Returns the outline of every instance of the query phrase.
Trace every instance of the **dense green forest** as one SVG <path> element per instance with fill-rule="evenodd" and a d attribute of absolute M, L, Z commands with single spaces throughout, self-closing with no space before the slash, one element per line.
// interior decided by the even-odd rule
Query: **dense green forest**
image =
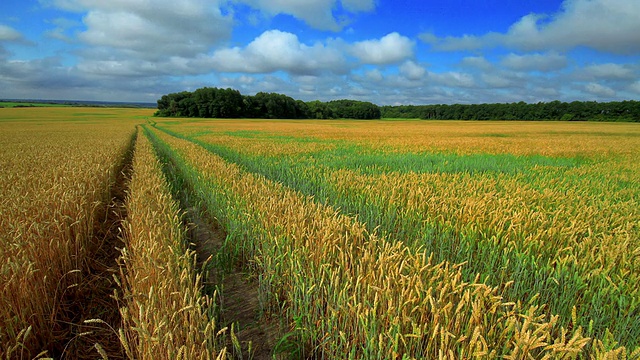
<path fill-rule="evenodd" d="M 314 101 L 304 102 L 282 94 L 260 92 L 253 96 L 245 96 L 236 90 L 204 87 L 191 92 L 187 91 L 165 95 L 158 101 L 158 110 L 155 115 L 163 117 L 191 117 L 214 118 L 257 118 L 280 119 L 330 119 L 339 118 L 362 119 L 379 119 L 381 115 L 380 107 L 372 103 L 352 100 L 338 100 L 327 102 Z"/>
<path fill-rule="evenodd" d="M 350 100 L 337 100 L 326 102 L 316 101 L 304 102 L 282 94 L 260 92 L 253 96 L 242 95 L 238 90 L 204 87 L 191 92 L 187 91 L 165 95 L 158 101 L 158 110 L 155 116 L 170 117 L 236 118 L 303 119 L 361 119 L 404 118 L 446 120 L 554 120 L 577 121 L 623 121 L 640 122 L 640 101 L 603 102 L 587 101 L 562 102 L 558 101 L 533 103 L 518 102 L 518 103 L 431 105 L 378 106 L 369 102 Z"/>
<path fill-rule="evenodd" d="M 584 102 L 576 101 L 570 103 L 557 101 L 528 104 L 524 102 L 512 103 L 482 104 L 463 105 L 459 104 L 450 105 L 386 106 L 381 107 L 382 118 L 409 118 L 451 120 L 555 120 L 578 121 L 621 121 L 640 122 L 640 101 L 628 101 L 600 103 L 593 101 Z"/>

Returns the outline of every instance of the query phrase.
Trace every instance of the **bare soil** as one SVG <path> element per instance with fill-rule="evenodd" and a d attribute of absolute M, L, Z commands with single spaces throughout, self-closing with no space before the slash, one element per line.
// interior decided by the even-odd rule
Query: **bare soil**
<path fill-rule="evenodd" d="M 274 358 L 273 351 L 278 340 L 279 329 L 277 324 L 263 316 L 260 308 L 257 279 L 241 269 L 239 266 L 232 269 L 222 269 L 213 263 L 206 275 L 205 285 L 217 287 L 221 311 L 220 316 L 221 327 L 227 327 L 230 333 L 233 324 L 235 334 L 241 346 L 241 353 L 238 353 L 228 335 L 227 350 L 234 353 L 237 358 L 261 360 Z M 215 261 L 215 256 L 222 246 L 226 237 L 226 233 L 214 219 L 209 219 L 200 215 L 200 211 L 193 207 L 188 207 L 187 214 L 189 236 L 195 247 L 200 265 L 206 260 Z"/>
<path fill-rule="evenodd" d="M 53 320 L 60 339 L 48 349 L 49 355 L 56 359 L 91 359 L 102 358 L 95 345 L 100 346 L 109 359 L 125 359 L 125 354 L 118 337 L 117 330 L 121 325 L 120 307 L 114 295 L 120 288 L 114 280 L 114 275 L 119 274 L 119 267 L 117 260 L 120 255 L 120 250 L 124 245 L 122 238 L 122 224 L 127 216 L 125 204 L 132 167 L 133 152 L 136 141 L 134 137 L 119 169 L 116 170 L 116 178 L 109 190 L 110 200 L 98 212 L 94 226 L 94 235 L 86 250 L 85 262 L 79 272 L 74 273 L 74 283 L 64 294 L 60 302 L 60 306 Z M 99 318 L 100 322 L 85 323 L 85 321 Z"/>

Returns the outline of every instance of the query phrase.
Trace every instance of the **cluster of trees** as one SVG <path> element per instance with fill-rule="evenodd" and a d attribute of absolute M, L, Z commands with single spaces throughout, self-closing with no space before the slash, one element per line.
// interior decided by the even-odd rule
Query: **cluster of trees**
<path fill-rule="evenodd" d="M 541 102 L 532 104 L 523 102 L 498 104 L 448 105 L 391 106 L 383 106 L 381 109 L 383 118 L 411 118 L 449 120 L 556 120 L 579 121 L 627 121 L 640 122 L 640 101 L 627 101 L 600 103 L 593 101 L 583 102 L 579 101 L 569 102 L 552 101 L 545 103 Z"/>
<path fill-rule="evenodd" d="M 253 96 L 245 96 L 236 90 L 204 87 L 191 92 L 186 91 L 162 96 L 158 101 L 158 110 L 154 116 L 169 117 L 235 118 L 303 119 L 328 119 L 341 118 L 364 119 L 379 119 L 381 115 L 380 107 L 372 103 L 352 100 L 338 100 L 327 102 L 314 101 L 308 102 L 297 100 L 282 94 L 260 92 Z"/>
<path fill-rule="evenodd" d="M 237 90 L 204 87 L 191 92 L 187 91 L 165 95 L 157 101 L 158 109 L 155 116 L 173 117 L 238 118 L 305 119 L 334 119 L 339 118 L 362 119 L 397 118 L 411 118 L 449 120 L 558 120 L 581 121 L 627 121 L 640 122 L 640 101 L 626 101 L 601 103 L 593 101 L 562 102 L 558 101 L 533 103 L 517 102 L 519 103 L 432 105 L 378 106 L 372 103 L 352 100 L 337 100 L 326 102 L 316 101 L 304 102 L 282 94 L 261 92 L 253 96 L 244 96 Z"/>

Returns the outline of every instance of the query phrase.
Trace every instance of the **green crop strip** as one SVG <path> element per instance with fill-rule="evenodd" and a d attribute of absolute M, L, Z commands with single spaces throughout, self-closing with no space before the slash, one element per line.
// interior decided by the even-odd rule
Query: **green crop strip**
<path fill-rule="evenodd" d="M 473 345 L 470 352 L 465 344 L 473 344 L 476 336 L 482 336 L 493 357 L 504 357 L 516 349 L 524 349 L 518 339 L 529 338 L 527 334 L 520 336 L 520 329 L 540 326 L 540 331 L 548 331 L 548 342 L 561 346 L 574 335 L 546 322 L 545 316 L 537 317 L 538 309 L 527 304 L 505 303 L 500 297 L 502 289 L 488 290 L 485 285 L 461 280 L 458 266 L 443 262 L 436 265 L 421 248 L 409 249 L 399 242 L 394 243 L 367 233 L 356 219 L 346 217 L 315 202 L 314 198 L 303 196 L 261 176 L 256 176 L 188 141 L 180 140 L 153 130 L 158 136 L 151 137 L 162 158 L 172 163 L 181 175 L 188 192 L 223 223 L 230 233 L 226 243 L 243 259 L 250 260 L 260 273 L 260 280 L 266 294 L 275 297 L 279 309 L 288 313 L 292 331 L 281 339 L 282 349 L 297 357 L 305 356 L 376 359 L 395 354 L 397 358 L 432 358 L 439 350 L 448 349 L 446 353 L 469 357 L 478 350 Z M 526 349 L 529 356 L 560 355 L 565 350 Z M 581 347 L 571 351 L 567 345 L 566 354 L 573 353 L 579 356 Z M 575 339 L 581 339 L 580 330 L 575 331 Z"/>
<path fill-rule="evenodd" d="M 351 170 L 365 175 L 376 176 L 395 172 L 454 173 L 462 181 L 479 173 L 497 179 L 497 183 L 515 177 L 524 184 L 536 184 L 536 178 L 547 176 L 564 180 L 567 191 L 586 179 L 571 172 L 590 162 L 582 159 L 551 158 L 542 156 L 429 154 L 405 154 L 378 152 L 342 142 L 336 149 L 284 156 L 258 156 L 245 154 L 227 147 L 194 139 L 166 129 L 161 130 L 198 144 L 228 161 L 238 164 L 248 171 L 259 174 L 315 198 L 319 202 L 341 209 L 345 214 L 356 215 L 372 231 L 402 241 L 415 248 L 422 247 L 433 254 L 436 261 L 467 262 L 463 269 L 466 280 L 471 281 L 476 274 L 481 274 L 481 279 L 489 284 L 498 285 L 515 279 L 515 284 L 504 293 L 511 299 L 530 300 L 537 298 L 540 304 L 547 304 L 549 313 L 562 315 L 560 322 L 566 326 L 576 326 L 575 321 L 595 336 L 602 337 L 610 330 L 617 341 L 632 348 L 637 345 L 640 338 L 640 296 L 633 282 L 622 278 L 614 286 L 610 279 L 624 269 L 592 273 L 591 264 L 582 264 L 576 259 L 561 262 L 557 261 L 557 249 L 553 247 L 541 248 L 533 244 L 525 244 L 523 232 L 517 245 L 504 237 L 505 228 L 478 228 L 444 223 L 423 214 L 403 212 L 403 207 L 380 200 L 363 192 L 342 193 L 329 179 L 336 171 Z M 273 141 L 297 141 L 297 138 L 272 136 L 256 132 L 250 135 Z M 572 310 L 580 298 L 576 311 L 577 320 L 572 319 Z M 598 182 L 606 179 L 594 178 L 590 181 Z M 618 183 L 613 186 L 621 188 L 626 184 Z"/>
<path fill-rule="evenodd" d="M 365 174 L 374 175 L 393 172 L 407 173 L 411 172 L 420 173 L 467 173 L 471 174 L 488 173 L 499 173 L 514 174 L 522 172 L 529 172 L 533 167 L 540 166 L 563 167 L 576 167 L 583 161 L 578 159 L 553 158 L 541 156 L 517 156 L 509 154 L 481 154 L 461 155 L 449 153 L 395 153 L 367 150 L 357 146 L 339 148 L 335 150 L 308 155 L 308 157 L 322 159 L 323 164 L 329 168 L 355 170 Z M 309 158 L 301 157 L 292 159 L 292 162 L 299 163 L 309 162 Z"/>

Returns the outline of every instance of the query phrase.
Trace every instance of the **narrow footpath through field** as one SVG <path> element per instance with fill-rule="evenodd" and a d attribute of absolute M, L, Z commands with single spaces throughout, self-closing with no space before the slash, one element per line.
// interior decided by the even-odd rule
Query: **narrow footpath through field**
<path fill-rule="evenodd" d="M 204 283 L 206 288 L 218 287 L 218 299 L 220 303 L 220 328 L 227 327 L 230 333 L 233 324 L 234 334 L 238 341 L 236 346 L 233 344 L 232 337 L 228 336 L 227 347 L 228 351 L 236 353 L 240 359 L 247 357 L 254 360 L 271 359 L 279 332 L 276 323 L 267 321 L 261 317 L 261 313 L 258 296 L 258 280 L 237 266 L 227 269 L 221 269 L 214 264 L 209 266 Z M 207 260 L 215 259 L 217 253 L 224 243 L 226 236 L 224 229 L 213 219 L 208 219 L 195 207 L 189 206 L 186 210 L 186 222 L 188 220 L 189 240 L 194 244 L 200 266 Z M 237 354 L 237 345 L 241 345 L 241 354 Z"/>
<path fill-rule="evenodd" d="M 124 359 L 125 355 L 116 330 L 121 327 L 121 319 L 118 302 L 114 297 L 114 291 L 121 291 L 114 279 L 114 275 L 119 273 L 118 259 L 120 255 L 120 250 L 124 245 L 122 238 L 122 223 L 128 217 L 125 204 L 130 176 L 132 171 L 132 162 L 136 138 L 134 135 L 119 167 L 116 171 L 116 179 L 109 189 L 111 201 L 99 210 L 95 222 L 93 239 L 87 252 L 86 262 L 77 274 L 77 286 L 66 291 L 61 300 L 60 309 L 55 316 L 55 323 L 60 329 L 61 339 L 49 353 L 56 359 L 94 359 L 100 356 L 98 348 L 106 354 L 109 359 Z"/>

